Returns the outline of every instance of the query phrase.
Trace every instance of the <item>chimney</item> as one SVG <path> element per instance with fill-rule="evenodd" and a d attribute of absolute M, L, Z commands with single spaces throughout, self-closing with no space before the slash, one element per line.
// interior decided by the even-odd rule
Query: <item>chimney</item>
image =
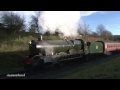
<path fill-rule="evenodd" d="M 43 39 L 42 35 L 41 34 L 38 38 L 38 41 L 42 41 Z"/>
<path fill-rule="evenodd" d="M 43 39 L 42 34 L 41 36 L 41 42 Z"/>

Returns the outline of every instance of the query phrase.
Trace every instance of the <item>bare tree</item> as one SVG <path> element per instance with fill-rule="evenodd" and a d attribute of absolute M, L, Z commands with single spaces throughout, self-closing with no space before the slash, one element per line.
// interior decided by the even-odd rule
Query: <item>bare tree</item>
<path fill-rule="evenodd" d="M 79 25 L 79 27 L 78 32 L 85 35 L 89 35 L 91 32 L 91 31 L 88 24 L 84 23 L 83 25 Z"/>
<path fill-rule="evenodd" d="M 83 29 L 81 25 L 79 24 L 78 32 L 79 34 L 83 34 L 82 31 Z"/>
<path fill-rule="evenodd" d="M 99 25 L 98 26 L 96 32 L 100 35 L 98 36 L 103 36 L 104 32 L 105 30 L 106 32 L 105 26 L 101 24 Z"/>
<path fill-rule="evenodd" d="M 21 17 L 19 16 L 21 15 L 15 14 L 17 13 L 7 11 L 3 11 L 1 14 L 0 20 L 1 18 L 1 20 L 2 25 L 3 23 L 4 29 L 7 33 L 15 33 L 21 31 L 25 29 L 25 20 L 24 22 L 25 19 Z"/>
<path fill-rule="evenodd" d="M 112 35 L 112 33 L 106 29 L 104 25 L 100 24 L 101 25 L 98 25 L 97 29 L 96 33 L 97 32 L 99 36 L 106 38 L 110 38 Z"/>
<path fill-rule="evenodd" d="M 96 32 L 92 32 L 93 37 L 94 36 L 98 36 L 98 33 Z"/>
<path fill-rule="evenodd" d="M 110 31 L 106 30 L 104 32 L 103 30 L 103 35 L 101 35 L 107 39 L 113 38 L 112 37 L 112 33 Z"/>
<path fill-rule="evenodd" d="M 39 31 L 38 20 L 40 15 L 40 11 L 35 11 L 35 15 L 32 15 L 31 18 L 30 27 L 35 29 L 37 31 L 35 32 L 41 33 Z"/>
<path fill-rule="evenodd" d="M 29 30 L 30 33 L 35 33 L 36 31 L 37 30 L 33 27 L 30 27 Z"/>

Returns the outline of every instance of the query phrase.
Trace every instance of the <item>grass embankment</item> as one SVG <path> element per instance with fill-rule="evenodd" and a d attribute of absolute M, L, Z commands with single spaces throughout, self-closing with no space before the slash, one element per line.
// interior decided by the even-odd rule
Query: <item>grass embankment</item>
<path fill-rule="evenodd" d="M 19 37 L 18 35 L 8 35 L 4 33 L 3 32 L 0 36 L 0 74 L 2 73 L 9 72 L 17 70 L 22 69 L 23 65 L 18 61 L 19 59 L 25 57 L 25 55 L 29 54 L 28 53 L 28 44 L 27 44 L 30 40 L 31 39 L 34 37 L 30 36 L 24 36 L 20 38 Z"/>
<path fill-rule="evenodd" d="M 9 35 L 3 32 L 0 32 L 0 74 L 2 73 L 14 71 L 20 69 L 22 69 L 23 65 L 19 62 L 17 61 L 20 59 L 24 57 L 29 54 L 28 48 L 29 50 L 28 44 L 30 40 L 34 40 L 38 38 L 38 34 L 23 33 L 19 34 L 11 34 L 13 35 L 9 34 Z M 59 39 L 58 37 L 54 36 L 44 36 L 43 39 Z"/>
<path fill-rule="evenodd" d="M 105 58 L 109 60 L 104 60 L 100 62 L 96 63 L 88 63 L 87 65 L 83 65 L 82 67 L 80 66 L 76 68 L 73 68 L 73 69 L 61 72 L 59 72 L 51 76 L 46 77 L 44 77 L 48 79 L 49 78 L 64 79 L 120 79 L 120 54 L 118 55 L 112 56 Z"/>

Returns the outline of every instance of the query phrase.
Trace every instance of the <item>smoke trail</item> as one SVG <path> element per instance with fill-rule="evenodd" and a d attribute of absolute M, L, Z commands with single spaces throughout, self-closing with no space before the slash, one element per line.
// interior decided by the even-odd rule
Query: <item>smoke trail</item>
<path fill-rule="evenodd" d="M 40 14 L 38 22 L 39 27 L 43 29 L 39 30 L 43 32 L 41 33 L 45 33 L 46 31 L 50 31 L 50 33 L 54 33 L 58 28 L 59 32 L 60 32 L 64 34 L 64 36 L 73 36 L 73 37 L 78 35 L 78 32 L 77 31 L 80 18 L 80 11 L 41 11 Z"/>

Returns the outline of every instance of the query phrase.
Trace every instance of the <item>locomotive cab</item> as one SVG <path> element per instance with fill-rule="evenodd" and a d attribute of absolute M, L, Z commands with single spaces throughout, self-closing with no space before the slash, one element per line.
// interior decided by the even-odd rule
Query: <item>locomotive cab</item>
<path fill-rule="evenodd" d="M 90 52 L 90 48 L 91 42 L 87 41 L 85 42 L 84 43 L 84 50 L 85 54 L 89 54 Z"/>

